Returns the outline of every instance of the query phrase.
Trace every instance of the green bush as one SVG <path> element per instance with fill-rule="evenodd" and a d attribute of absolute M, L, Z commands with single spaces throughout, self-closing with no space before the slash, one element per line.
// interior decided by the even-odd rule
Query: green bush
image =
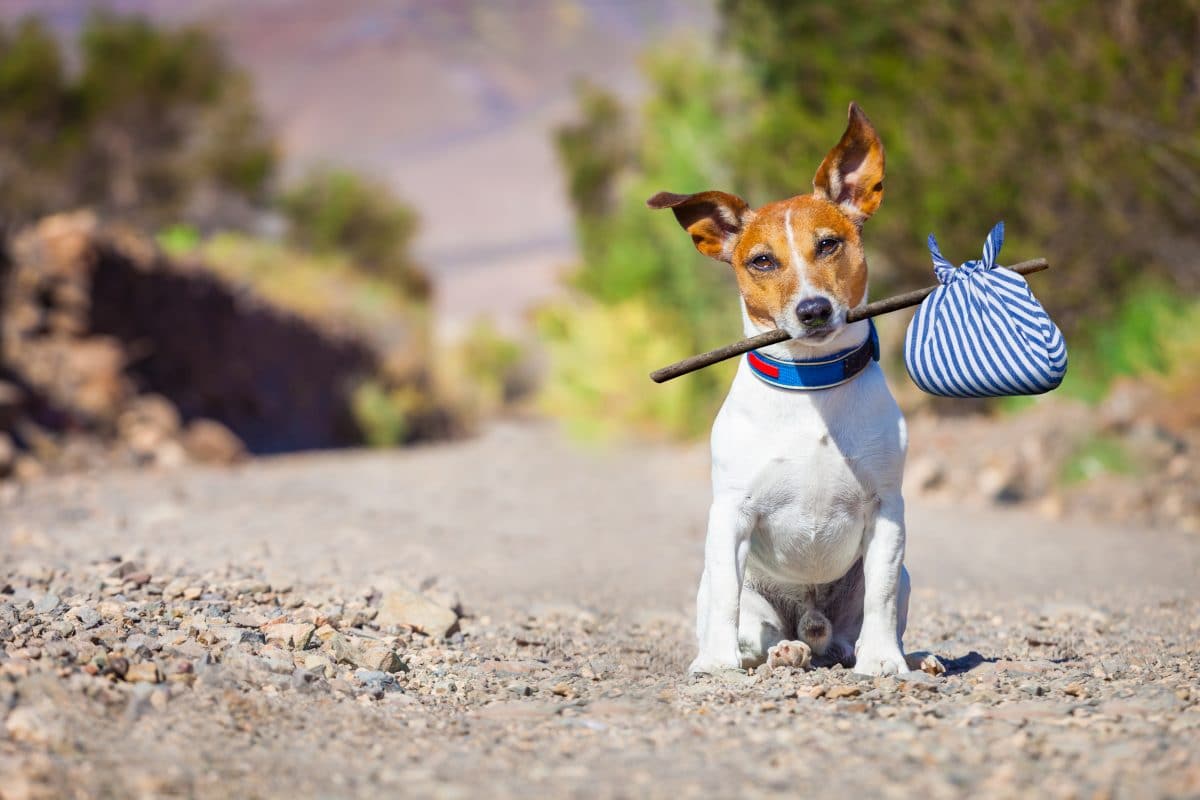
<path fill-rule="evenodd" d="M 844 120 L 848 101 L 857 99 L 880 131 L 888 156 L 884 208 L 867 226 L 876 294 L 928 282 L 931 266 L 922 242 L 932 230 L 953 262 L 978 256 L 985 233 L 999 218 L 1007 221 L 1006 260 L 1046 255 L 1055 269 L 1040 281 L 1042 299 L 1071 338 L 1087 320 L 1110 315 L 1125 301 L 1124 290 L 1151 275 L 1192 291 L 1200 290 L 1200 227 L 1200 84 L 1195 79 L 1195 55 L 1200 49 L 1200 7 L 1178 0 L 1156 3 L 1096 3 L 1085 0 L 1051 0 L 1035 3 L 941 0 L 910 3 L 899 0 L 719 0 L 724 40 L 740 54 L 762 100 L 752 131 L 739 149 L 738 187 L 769 198 L 808 191 L 814 163 Z"/>
<path fill-rule="evenodd" d="M 1045 255 L 1054 269 L 1036 281 L 1039 296 L 1067 335 L 1073 358 L 1067 384 L 1087 393 L 1102 391 L 1114 370 L 1089 366 L 1087 353 L 1111 349 L 1109 322 L 1129 330 L 1127 348 L 1138 338 L 1121 308 L 1138 317 L 1137 285 L 1151 278 L 1184 293 L 1200 290 L 1200 227 L 1200 84 L 1193 79 L 1200 42 L 1200 9 L 1189 3 L 1095 4 L 1080 0 L 1011 4 L 938 0 L 914 4 L 893 0 L 718 0 L 720 42 L 716 54 L 690 45 L 660 44 L 646 66 L 650 99 L 633 112 L 592 87 L 580 91 L 580 121 L 560 131 L 556 140 L 575 214 L 583 261 L 571 284 L 599 306 L 576 312 L 589 320 L 609 315 L 616 341 L 637 340 L 639 317 L 605 310 L 636 301 L 652 309 L 684 355 L 738 338 L 736 306 L 728 271 L 696 255 L 668 215 L 648 211 L 641 203 L 658 189 L 686 192 L 717 188 L 739 193 L 753 205 L 810 191 L 813 172 L 844 126 L 848 103 L 857 99 L 880 131 L 888 155 L 884 207 L 866 227 L 874 298 L 932 282 L 924 238 L 932 230 L 954 262 L 978 256 L 986 232 L 999 219 L 1007 220 L 1006 262 Z M 553 327 L 550 384 L 568 378 L 581 353 L 603 354 L 581 335 L 602 335 L 590 324 Z M 599 412 L 582 382 L 554 388 L 556 411 L 572 419 Z M 715 410 L 724 391 L 720 383 L 698 375 L 680 379 L 696 397 L 690 407 Z M 623 376 L 631 396 L 663 391 L 632 370 Z M 676 432 L 688 429 L 664 418 L 662 428 Z M 647 403 L 645 414 L 672 413 Z"/>
<path fill-rule="evenodd" d="M 551 357 L 542 406 L 567 420 L 574 431 L 591 438 L 633 431 L 641 435 L 695 436 L 711 422 L 730 372 L 726 369 L 711 369 L 661 387 L 645 377 L 653 368 L 738 337 L 741 329 L 736 290 L 729 267 L 700 256 L 669 214 L 649 212 L 645 199 L 663 189 L 689 190 L 728 184 L 735 126 L 726 119 L 742 102 L 738 82 L 729 78 L 731 66 L 703 49 L 686 47 L 648 60 L 646 68 L 654 89 L 634 128 L 611 97 L 603 98 L 595 88 L 583 87 L 581 120 L 559 132 L 557 143 L 576 211 L 577 231 L 583 258 L 571 281 L 588 302 L 548 309 L 538 325 Z"/>
<path fill-rule="evenodd" d="M 365 380 L 354 390 L 351 401 L 352 413 L 364 440 L 369 446 L 381 448 L 393 447 L 403 442 L 408 432 L 408 410 L 403 393 L 388 388 L 377 380 Z"/>
<path fill-rule="evenodd" d="M 1102 399 L 1113 382 L 1120 377 L 1146 378 L 1166 390 L 1189 374 L 1196 376 L 1195 358 L 1200 356 L 1200 299 L 1184 296 L 1158 283 L 1147 283 L 1130 289 L 1116 314 L 1084 326 L 1079 347 L 1070 353 L 1071 363 L 1061 391 L 1088 402 L 1096 402 Z M 1200 380 L 1190 384 L 1193 389 L 1200 388 Z"/>
<path fill-rule="evenodd" d="M 6 178 L 0 185 L 0 228 L 11 229 L 52 212 L 90 205 L 106 217 L 117 217 L 153 228 L 182 219 L 207 224 L 222 220 L 224 203 L 262 208 L 268 200 L 276 163 L 273 145 L 253 99 L 247 77 L 230 62 L 212 35 L 196 27 L 160 29 L 142 19 L 96 14 L 84 26 L 78 44 L 78 69 L 68 71 L 57 43 L 38 21 L 30 19 L 10 28 L 0 27 L 0 165 Z"/>
<path fill-rule="evenodd" d="M 418 227 L 417 216 L 413 210 L 398 200 L 386 186 L 348 171 L 322 168 L 311 172 L 281 197 L 281 207 L 289 222 L 289 238 L 298 246 L 320 253 L 340 252 L 346 254 L 365 271 L 400 285 L 411 297 L 424 298 L 429 294 L 428 280 L 411 260 L 409 249 Z"/>
<path fill-rule="evenodd" d="M 590 304 L 584 307 L 547 309 L 539 317 L 539 328 L 553 367 L 539 397 L 541 409 L 564 420 L 572 434 L 584 440 L 599 441 L 632 436 L 643 438 L 692 438 L 709 429 L 715 409 L 713 405 L 731 378 L 733 365 L 728 362 L 676 381 L 656 386 L 647 376 L 654 369 L 693 353 L 692 339 L 677 317 L 638 298 L 611 304 Z"/>

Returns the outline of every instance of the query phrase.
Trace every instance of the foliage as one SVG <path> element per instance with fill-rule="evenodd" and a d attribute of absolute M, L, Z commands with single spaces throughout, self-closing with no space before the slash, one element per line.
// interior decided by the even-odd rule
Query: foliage
<path fill-rule="evenodd" d="M 503 334 L 488 319 L 479 319 L 457 344 L 451 347 L 437 359 L 437 371 L 443 394 L 453 399 L 455 405 L 476 419 L 493 414 L 517 402 L 530 392 L 533 384 L 527 350 L 518 341 Z"/>
<path fill-rule="evenodd" d="M 1039 296 L 1067 334 L 1073 361 L 1067 385 L 1092 382 L 1100 392 L 1112 374 L 1101 369 L 1090 379 L 1087 353 L 1110 347 L 1102 333 L 1123 306 L 1138 304 L 1136 287 L 1152 277 L 1185 294 L 1200 289 L 1200 228 L 1200 87 L 1194 54 L 1200 50 L 1200 9 L 1184 2 L 1095 4 L 1080 0 L 1020 0 L 1010 3 L 878 0 L 719 0 L 720 40 L 716 55 L 688 46 L 660 46 L 647 66 L 650 100 L 635 114 L 592 88 L 580 91 L 580 120 L 558 133 L 559 152 L 575 211 L 583 261 L 572 283 L 599 306 L 577 312 L 588 324 L 556 326 L 550 381 L 557 411 L 573 418 L 605 409 L 591 401 L 598 391 L 580 375 L 572 405 L 553 384 L 568 377 L 583 353 L 601 356 L 599 344 L 581 339 L 583 330 L 622 342 L 637 339 L 638 329 L 597 333 L 596 319 L 608 317 L 613 325 L 640 323 L 638 315 L 612 309 L 635 301 L 654 311 L 655 326 L 688 354 L 734 339 L 737 331 L 732 289 L 720 266 L 703 262 L 667 215 L 646 210 L 641 201 L 659 189 L 686 192 L 717 188 L 740 194 L 753 204 L 810 191 L 813 171 L 844 128 L 849 101 L 858 100 L 882 134 L 888 159 L 886 200 L 866 232 L 875 297 L 932 282 L 923 238 L 932 230 L 955 262 L 977 257 L 986 231 L 999 218 L 1007 221 L 1006 260 L 1046 255 L 1055 269 L 1039 280 Z M 715 410 L 724 387 L 700 374 L 683 379 L 695 407 Z M 632 369 L 617 376 L 632 396 L 661 391 Z M 662 428 L 678 432 L 687 428 L 661 419 Z M 643 403 L 645 414 L 668 413 Z"/>
<path fill-rule="evenodd" d="M 351 259 L 336 253 L 319 255 L 234 232 L 219 233 L 202 240 L 187 226 L 173 226 L 158 237 L 159 245 L 173 256 L 195 258 L 232 283 L 248 285 L 259 295 L 282 308 L 326 325 L 352 325 L 371 332 L 385 342 L 410 342 L 421 348 L 427 346 L 425 335 L 427 310 L 390 281 L 362 273 Z"/>
<path fill-rule="evenodd" d="M 1129 474 L 1136 471 L 1136 467 L 1119 438 L 1101 435 L 1092 437 L 1079 444 L 1063 464 L 1060 471 L 1060 482 L 1070 485 L 1083 482 L 1107 474 Z"/>
<path fill-rule="evenodd" d="M 655 386 L 646 375 L 653 369 L 691 354 L 694 346 L 685 328 L 664 326 L 662 311 L 637 298 L 610 304 L 590 304 L 585 307 L 548 309 L 539 318 L 539 330 L 548 349 L 553 371 L 539 396 L 542 409 L 565 420 L 572 433 L 582 439 L 600 441 L 623 436 L 689 438 L 699 435 L 711 425 L 714 399 L 719 400 L 722 388 L 728 385 L 733 367 L 730 362 L 701 371 L 686 379 Z"/>
<path fill-rule="evenodd" d="M 1191 402 L 1195 391 L 1200 389 L 1200 376 L 1196 366 L 1200 353 L 1200 299 L 1185 297 L 1158 283 L 1147 283 L 1130 288 L 1119 311 L 1107 319 L 1090 323 L 1083 328 L 1080 346 L 1070 353 L 1071 364 L 1060 392 L 1091 403 L 1101 401 L 1114 380 L 1125 377 L 1147 380 L 1166 396 L 1178 396 L 1179 401 Z"/>
<path fill-rule="evenodd" d="M 223 205 L 254 206 L 266 202 L 277 159 L 244 75 L 232 65 L 211 35 L 197 28 L 158 29 L 145 20 L 97 14 L 86 23 L 78 43 L 79 69 L 68 70 L 57 43 L 38 21 L 27 20 L 10 29 L 0 28 L 0 171 L 0 227 L 9 229 L 51 212 L 82 205 L 95 207 L 103 214 L 154 227 L 183 218 L 207 224 L 219 219 Z"/>
<path fill-rule="evenodd" d="M 429 293 L 428 280 L 409 257 L 409 248 L 419 225 L 415 212 L 398 200 L 388 188 L 380 183 L 344 170 L 321 168 L 311 172 L 298 184 L 282 195 L 281 206 L 289 222 L 289 238 L 299 246 L 320 253 L 342 252 L 349 256 L 368 272 L 398 284 L 412 297 L 425 298 Z"/>
<path fill-rule="evenodd" d="M 372 447 L 393 447 L 403 442 L 408 429 L 405 396 L 403 391 L 389 388 L 380 381 L 369 379 L 362 382 L 353 392 L 351 401 L 352 413 L 366 443 Z"/>
<path fill-rule="evenodd" d="M 763 99 L 754 130 L 740 149 L 739 186 L 770 197 L 807 190 L 813 166 L 844 119 L 847 102 L 857 99 L 879 129 L 888 154 L 887 196 L 881 214 L 869 224 L 868 242 L 878 254 L 871 265 L 885 267 L 877 291 L 927 282 L 930 266 L 920 243 L 934 230 L 953 261 L 976 257 L 987 229 L 999 218 L 1008 221 L 1010 259 L 1046 255 L 1056 269 L 1044 280 L 1046 304 L 1070 335 L 1087 319 L 1106 316 L 1123 302 L 1122 289 L 1152 273 L 1194 291 L 1200 286 L 1196 254 L 1200 233 L 1194 223 L 1200 210 L 1200 92 L 1194 55 L 1200 48 L 1200 8 L 1185 2 L 1096 4 L 1082 0 L 1018 0 L 1011 3 L 878 0 L 791 2 L 787 0 L 720 0 L 725 40 L 740 53 Z"/>
<path fill-rule="evenodd" d="M 728 267 L 700 256 L 669 214 L 648 212 L 644 201 L 658 190 L 724 184 L 736 127 L 726 119 L 740 103 L 738 82 L 722 78 L 731 65 L 700 49 L 684 48 L 649 60 L 646 66 L 653 88 L 635 129 L 615 110 L 616 101 L 584 86 L 582 119 L 558 133 L 559 152 L 577 214 L 577 233 L 584 259 L 571 283 L 594 303 L 577 311 L 567 307 L 547 310 L 539 328 L 551 354 L 543 407 L 567 418 L 576 430 L 590 436 L 632 429 L 681 436 L 695 435 L 711 420 L 730 372 L 710 369 L 668 386 L 654 386 L 645 374 L 664 363 L 722 343 L 740 331 L 736 292 Z"/>

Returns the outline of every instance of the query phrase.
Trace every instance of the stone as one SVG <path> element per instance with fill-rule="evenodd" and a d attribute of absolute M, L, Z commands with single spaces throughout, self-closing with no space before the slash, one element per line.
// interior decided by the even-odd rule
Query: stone
<path fill-rule="evenodd" d="M 291 675 L 295 668 L 295 662 L 290 652 L 274 646 L 267 646 L 262 648 L 260 655 L 262 662 L 274 673 Z"/>
<path fill-rule="evenodd" d="M 49 614 L 59 607 L 60 599 L 55 593 L 47 593 L 35 604 L 34 609 L 35 613 L 40 614 Z"/>
<path fill-rule="evenodd" d="M 306 655 L 303 664 L 303 669 L 328 677 L 332 677 L 334 673 L 333 661 L 323 653 L 311 653 Z"/>
<path fill-rule="evenodd" d="M 156 683 L 161 682 L 162 676 L 155 662 L 149 661 L 129 665 L 124 675 L 124 679 L 130 683 Z"/>
<path fill-rule="evenodd" d="M 188 585 L 187 580 L 182 578 L 175 578 L 164 585 L 162 592 L 163 598 L 167 600 L 182 596 Z"/>
<path fill-rule="evenodd" d="M 408 667 L 395 651 L 385 646 L 376 646 L 365 649 L 359 658 L 355 660 L 356 665 L 368 669 L 390 673 L 407 671 Z"/>
<path fill-rule="evenodd" d="M 90 629 L 100 624 L 102 618 L 99 612 L 89 606 L 72 608 L 69 614 L 77 619 L 84 629 Z"/>
<path fill-rule="evenodd" d="M 281 623 L 267 626 L 264 630 L 267 644 L 274 644 L 298 650 L 306 649 L 315 631 L 315 626 L 307 623 Z"/>
<path fill-rule="evenodd" d="M 5 729 L 12 740 L 39 745 L 45 745 L 61 740 L 65 734 L 64 723 L 47 708 L 22 706 L 13 710 L 5 721 Z"/>
<path fill-rule="evenodd" d="M 183 433 L 181 441 L 188 456 L 197 462 L 220 465 L 228 465 L 244 460 L 247 454 L 244 443 L 228 427 L 214 420 L 201 418 L 193 420 L 189 423 Z"/>
<path fill-rule="evenodd" d="M 341 634 L 335 633 L 324 641 L 322 648 L 327 652 L 334 663 L 342 663 L 353 664 L 359 656 L 354 646 Z"/>
<path fill-rule="evenodd" d="M 828 688 L 825 694 L 831 699 L 838 699 L 855 697 L 861 694 L 862 690 L 860 687 L 852 685 L 837 685 Z"/>
<path fill-rule="evenodd" d="M 102 601 L 97 605 L 96 609 L 103 618 L 111 620 L 119 619 L 123 616 L 124 610 L 122 604 L 114 601 Z"/>
<path fill-rule="evenodd" d="M 309 688 L 318 681 L 324 673 L 319 674 L 306 668 L 298 668 L 293 671 L 290 682 L 293 689 L 301 690 Z"/>
<path fill-rule="evenodd" d="M 438 604 L 423 595 L 404 588 L 399 588 L 387 593 L 383 598 L 375 621 L 382 628 L 394 626 L 407 626 L 427 635 L 441 638 L 451 635 L 458 627 L 458 618 L 454 611 Z"/>

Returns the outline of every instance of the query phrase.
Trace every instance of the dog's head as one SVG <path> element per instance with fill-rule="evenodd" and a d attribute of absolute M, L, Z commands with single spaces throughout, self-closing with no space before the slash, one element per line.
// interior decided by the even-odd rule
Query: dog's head
<path fill-rule="evenodd" d="M 647 201 L 651 208 L 670 208 L 702 254 L 732 264 L 748 316 L 762 328 L 781 328 L 799 342 L 818 346 L 836 337 L 845 328 L 847 311 L 866 301 L 867 267 L 860 236 L 862 224 L 878 209 L 883 196 L 884 152 L 879 137 L 863 111 L 852 102 L 846 131 L 818 168 L 813 182 L 814 193 L 774 202 L 753 211 L 742 198 L 717 190 L 688 195 L 661 192 Z"/>

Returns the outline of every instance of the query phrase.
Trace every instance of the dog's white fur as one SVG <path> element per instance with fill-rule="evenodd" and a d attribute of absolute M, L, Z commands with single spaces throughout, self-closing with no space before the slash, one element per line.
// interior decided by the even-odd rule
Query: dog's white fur
<path fill-rule="evenodd" d="M 710 510 L 703 573 L 697 599 L 699 653 L 688 671 L 711 672 L 762 663 L 776 645 L 799 639 L 830 661 L 846 661 L 852 653 L 856 671 L 874 675 L 907 672 L 901 641 L 907 617 L 908 577 L 903 567 L 905 532 L 901 482 L 907 442 L 904 419 L 875 361 L 849 383 L 819 391 L 790 391 L 773 387 L 755 377 L 743 360 L 712 430 L 713 503 Z M 866 322 L 846 326 L 841 333 L 817 349 L 785 342 L 766 351 L 779 358 L 813 358 L 860 344 L 869 333 Z M 829 619 L 828 646 L 814 648 L 800 625 L 811 606 Z M 764 332 L 746 316 L 746 336 Z"/>
<path fill-rule="evenodd" d="M 906 535 L 901 487 L 907 442 L 905 421 L 875 361 L 845 384 L 817 391 L 793 391 L 772 386 L 756 378 L 744 358 L 712 430 L 713 500 L 709 515 L 704 568 L 697 599 L 699 652 L 689 670 L 700 674 L 766 663 L 800 666 L 841 662 L 871 676 L 909 671 L 901 644 L 907 617 L 909 581 L 903 562 Z M 751 336 L 777 326 L 794 337 L 765 351 L 784 360 L 814 359 L 862 344 L 869 334 L 868 322 L 845 323 L 849 303 L 865 303 L 866 267 L 858 232 L 882 199 L 883 151 L 876 133 L 860 109 L 852 103 L 847 131 L 817 171 L 813 194 L 752 211 L 742 199 L 719 191 L 680 196 L 662 192 L 649 200 L 651 207 L 672 209 L 701 252 L 734 265 L 741 289 L 745 335 Z M 797 304 L 817 298 L 828 300 L 833 310 L 825 323 L 803 325 Z M 771 260 L 755 267 L 765 251 Z"/>

